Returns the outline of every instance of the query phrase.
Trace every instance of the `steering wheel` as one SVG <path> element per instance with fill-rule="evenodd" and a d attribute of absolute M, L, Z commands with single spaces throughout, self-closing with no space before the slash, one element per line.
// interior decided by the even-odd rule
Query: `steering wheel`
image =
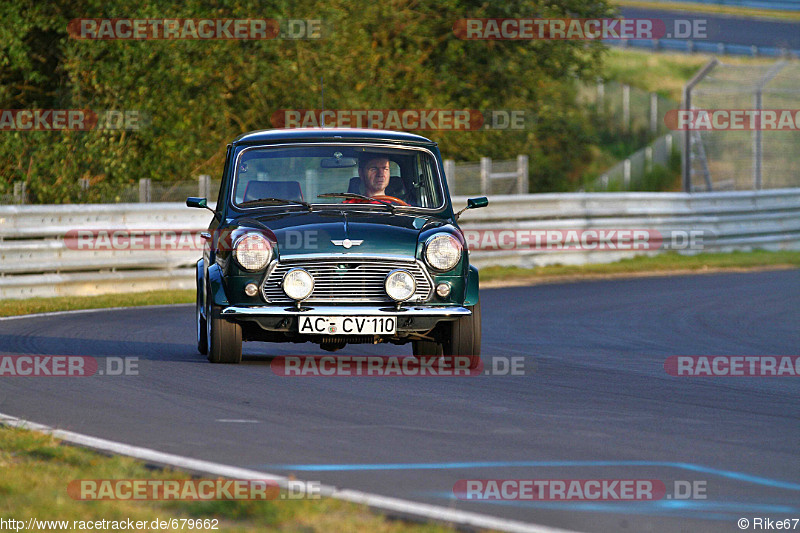
<path fill-rule="evenodd" d="M 392 202 L 396 203 L 402 206 L 409 206 L 410 204 L 396 197 L 387 195 L 377 195 L 373 197 L 374 199 Z"/>
<path fill-rule="evenodd" d="M 370 203 L 375 204 L 383 202 L 392 202 L 402 206 L 411 206 L 401 199 L 391 196 L 385 195 L 377 195 L 369 198 L 378 201 L 370 201 L 366 199 L 358 198 L 347 198 L 342 202 L 346 204 L 357 203 Z"/>

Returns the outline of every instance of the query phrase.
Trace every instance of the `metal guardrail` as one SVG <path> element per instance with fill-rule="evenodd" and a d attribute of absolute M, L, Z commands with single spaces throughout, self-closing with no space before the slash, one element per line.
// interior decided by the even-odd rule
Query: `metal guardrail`
<path fill-rule="evenodd" d="M 69 232 L 84 230 L 130 231 L 135 230 L 180 230 L 184 232 L 199 231 L 208 226 L 210 215 L 207 211 L 190 209 L 179 203 L 152 203 L 148 204 L 112 204 L 0 206 L 0 299 L 94 294 L 194 287 L 193 264 L 203 254 L 190 246 L 176 246 L 177 250 L 143 249 L 122 249 L 112 246 L 91 250 L 70 246 Z"/>
<path fill-rule="evenodd" d="M 463 225 L 466 230 L 542 230 L 546 231 L 571 230 L 647 230 L 658 233 L 665 239 L 666 247 L 644 250 L 542 249 L 474 251 L 470 253 L 470 261 L 478 266 L 516 266 L 528 268 L 556 264 L 571 265 L 612 262 L 642 254 L 654 255 L 670 249 L 683 253 L 746 251 L 754 249 L 781 250 L 800 250 L 800 188 L 765 191 L 739 191 L 704 193 L 619 193 L 550 194 L 492 197 L 488 208 L 466 212 Z M 682 246 L 681 242 L 690 231 L 700 234 L 698 247 Z M 466 199 L 454 199 L 456 206 Z"/>
<path fill-rule="evenodd" d="M 800 0 L 691 0 L 687 3 L 707 4 L 714 5 L 768 9 L 779 10 L 796 11 L 800 10 Z M 650 0 L 659 3 L 663 3 L 668 4 L 673 3 L 673 0 Z"/>
<path fill-rule="evenodd" d="M 720 55 L 731 55 L 757 57 L 795 58 L 800 57 L 800 50 L 791 48 L 785 48 L 727 43 L 702 40 L 676 39 L 629 39 L 625 40 L 608 40 L 603 42 L 611 46 L 642 48 L 657 51 L 713 54 Z"/>
<path fill-rule="evenodd" d="M 202 253 L 196 247 L 188 246 L 183 249 L 77 249 L 64 237 L 79 230 L 180 230 L 197 233 L 207 227 L 210 217 L 207 211 L 189 209 L 178 203 L 143 204 L 32 206 L 0 206 L 0 299 L 42 296 L 78 295 L 194 287 L 193 265 Z M 703 193 L 578 193 L 492 196 L 488 208 L 466 211 L 460 221 L 466 232 L 597 230 L 648 230 L 669 237 L 695 231 L 703 234 L 702 247 L 679 250 L 684 253 L 761 249 L 800 249 L 800 189 Z M 565 249 L 554 249 L 472 250 L 469 259 L 478 266 L 505 265 L 532 267 L 553 264 L 578 264 L 610 262 L 644 253 L 658 254 L 664 249 L 625 250 Z M 466 197 L 454 197 L 454 206 L 466 205 Z"/>

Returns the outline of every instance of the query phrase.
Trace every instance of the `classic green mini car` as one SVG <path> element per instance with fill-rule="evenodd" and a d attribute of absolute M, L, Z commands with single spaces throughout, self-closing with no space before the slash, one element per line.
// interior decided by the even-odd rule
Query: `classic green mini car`
<path fill-rule="evenodd" d="M 331 352 L 353 343 L 412 343 L 415 356 L 441 356 L 452 362 L 454 356 L 466 356 L 472 368 L 480 362 L 481 327 L 478 270 L 469 264 L 466 243 L 452 206 L 437 144 L 421 136 L 390 131 L 350 129 L 293 129 L 252 132 L 241 136 L 228 146 L 220 191 L 209 230 L 203 233 L 204 252 L 197 264 L 197 298 L 196 313 L 198 350 L 214 363 L 239 363 L 242 356 L 242 341 L 312 342 Z M 206 198 L 188 198 L 188 207 L 208 208 Z M 470 199 L 466 208 L 484 207 L 489 202 L 485 197 Z"/>

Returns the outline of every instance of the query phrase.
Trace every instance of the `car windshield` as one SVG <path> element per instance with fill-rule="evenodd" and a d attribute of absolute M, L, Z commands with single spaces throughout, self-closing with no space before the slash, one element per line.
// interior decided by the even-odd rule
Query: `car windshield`
<path fill-rule="evenodd" d="M 443 192 L 436 169 L 436 160 L 429 151 L 422 149 L 347 144 L 286 147 L 256 147 L 243 149 L 237 156 L 232 203 L 241 208 L 281 205 L 294 205 L 358 204 L 362 207 L 374 208 L 404 206 L 437 209 L 443 206 Z"/>

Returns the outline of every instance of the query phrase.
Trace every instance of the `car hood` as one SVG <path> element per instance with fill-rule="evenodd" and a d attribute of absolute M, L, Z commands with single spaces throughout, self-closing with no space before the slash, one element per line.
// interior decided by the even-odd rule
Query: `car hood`
<path fill-rule="evenodd" d="M 278 252 L 281 257 L 289 255 L 355 253 L 365 255 L 384 254 L 416 257 L 420 231 L 447 224 L 446 220 L 437 217 L 406 213 L 395 213 L 375 211 L 363 212 L 352 210 L 323 210 L 325 211 L 283 213 L 276 215 L 263 215 L 239 219 L 239 225 L 261 229 L 268 228 L 274 235 L 278 244 Z"/>

